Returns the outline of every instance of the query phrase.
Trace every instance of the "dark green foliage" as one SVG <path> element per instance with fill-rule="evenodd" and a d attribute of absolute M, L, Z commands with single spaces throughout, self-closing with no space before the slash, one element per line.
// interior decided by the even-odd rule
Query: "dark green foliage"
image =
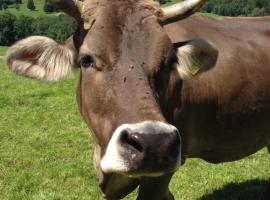
<path fill-rule="evenodd" d="M 14 39 L 14 24 L 16 20 L 16 17 L 13 15 L 7 12 L 5 12 L 0 14 L 0 45 L 12 44 L 15 40 Z"/>
<path fill-rule="evenodd" d="M 49 13 L 51 13 L 55 11 L 54 7 L 51 0 L 45 0 L 45 3 L 43 8 L 44 12 Z"/>
<path fill-rule="evenodd" d="M 60 15 L 56 17 L 39 17 L 34 21 L 33 26 L 35 27 L 34 34 L 35 35 L 42 35 L 47 36 L 56 40 L 57 41 L 63 41 L 67 38 L 75 31 L 76 27 L 76 22 L 71 18 L 65 15 Z"/>
<path fill-rule="evenodd" d="M 76 22 L 72 18 L 67 16 L 63 14 L 58 16 L 49 16 L 51 17 L 45 16 L 36 18 L 32 17 L 24 16 L 23 15 L 16 18 L 15 16 L 7 12 L 3 12 L 5 13 L 0 13 L 0 46 L 8 46 L 12 44 L 16 41 L 24 38 L 31 35 L 40 35 L 47 36 L 54 39 L 59 42 L 63 42 L 65 40 L 71 35 L 72 35 L 76 28 Z"/>
<path fill-rule="evenodd" d="M 270 15 L 270 0 L 220 0 L 209 0 L 206 4 L 202 10 L 206 12 L 213 13 L 220 15 L 227 16 L 261 16 Z"/>
<path fill-rule="evenodd" d="M 164 4 L 168 2 L 171 2 L 171 0 L 159 0 L 160 4 Z"/>
<path fill-rule="evenodd" d="M 30 10 L 35 10 L 35 8 L 34 1 L 32 0 L 28 0 L 27 3 L 27 8 Z"/>
<path fill-rule="evenodd" d="M 15 41 L 16 41 L 31 35 L 33 33 L 34 29 L 32 25 L 34 20 L 34 18 L 27 16 L 21 15 L 15 20 L 14 25 L 14 35 Z"/>
<path fill-rule="evenodd" d="M 0 10 L 5 9 L 6 10 L 7 9 L 9 5 L 15 4 L 15 6 L 18 4 L 22 4 L 22 0 L 0 0 Z"/>
<path fill-rule="evenodd" d="M 5 11 L 8 7 L 7 3 L 5 2 L 4 1 L 2 6 L 4 10 L 5 8 Z"/>
<path fill-rule="evenodd" d="M 16 4 L 15 7 L 17 10 L 20 10 L 20 5 L 18 4 Z"/>
<path fill-rule="evenodd" d="M 213 13 L 224 16 L 263 16 L 270 15 L 270 0 L 208 0 L 206 4 L 203 8 L 202 11 L 204 12 Z M 173 1 L 171 0 L 159 0 L 160 3 L 163 4 Z"/>

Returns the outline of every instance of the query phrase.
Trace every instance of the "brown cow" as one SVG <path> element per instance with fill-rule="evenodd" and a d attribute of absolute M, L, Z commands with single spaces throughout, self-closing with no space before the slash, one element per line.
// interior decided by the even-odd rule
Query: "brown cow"
<path fill-rule="evenodd" d="M 172 174 L 186 158 L 198 157 L 214 163 L 236 160 L 251 154 L 264 147 L 270 145 L 269 122 L 270 83 L 268 79 L 270 58 L 267 51 L 269 47 L 269 31 L 266 27 L 270 24 L 266 19 L 236 20 L 230 19 L 218 20 L 196 17 L 163 27 L 167 24 L 188 17 L 204 4 L 206 0 L 193 0 L 185 1 L 170 7 L 161 9 L 158 3 L 148 0 L 103 0 L 67 1 L 57 0 L 56 4 L 66 12 L 77 20 L 79 25 L 75 34 L 63 46 L 48 38 L 35 36 L 20 41 L 11 47 L 7 55 L 7 63 L 11 70 L 17 74 L 41 80 L 50 81 L 58 80 L 74 71 L 76 65 L 80 66 L 80 78 L 77 91 L 77 99 L 80 111 L 86 122 L 91 129 L 96 142 L 94 161 L 95 166 L 105 198 L 112 200 L 122 198 L 139 186 L 138 200 L 169 200 L 174 199 L 168 188 Z M 191 79 L 195 74 L 200 74 L 195 78 Z M 199 39 L 203 36 L 209 40 Z M 220 55 L 217 61 L 219 49 Z"/>

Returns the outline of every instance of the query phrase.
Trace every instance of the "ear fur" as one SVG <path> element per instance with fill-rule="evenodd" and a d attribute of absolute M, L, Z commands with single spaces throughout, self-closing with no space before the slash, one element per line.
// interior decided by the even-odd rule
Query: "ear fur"
<path fill-rule="evenodd" d="M 192 40 L 175 44 L 176 49 L 176 53 L 178 62 L 174 64 L 179 74 L 181 79 L 185 80 L 186 79 L 190 79 L 196 75 L 211 68 L 212 67 L 216 64 L 218 56 L 218 51 L 216 47 L 210 42 L 206 40 L 199 38 Z"/>
<path fill-rule="evenodd" d="M 12 46 L 9 49 L 6 56 L 6 62 L 8 66 L 11 71 L 18 75 L 25 76 L 34 79 L 45 81 L 56 81 L 71 74 L 74 70 L 76 55 L 77 54 L 74 48 L 70 48 L 70 46 L 66 45 L 62 45 L 49 38 L 41 36 L 31 36 L 16 43 Z"/>

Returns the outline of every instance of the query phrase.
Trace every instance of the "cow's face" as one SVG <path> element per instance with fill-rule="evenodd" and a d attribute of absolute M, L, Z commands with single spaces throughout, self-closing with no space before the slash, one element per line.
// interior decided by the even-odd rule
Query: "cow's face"
<path fill-rule="evenodd" d="M 64 47 L 45 37 L 33 37 L 20 41 L 11 48 L 7 57 L 7 62 L 11 69 L 19 74 L 42 80 L 55 80 L 70 73 L 76 62 L 80 67 L 80 78 L 77 93 L 77 97 L 79 108 L 85 120 L 93 132 L 97 145 L 95 159 L 97 168 L 104 173 L 119 173 L 131 176 L 155 176 L 174 171 L 181 164 L 181 131 L 167 123 L 160 106 L 160 94 L 169 87 L 174 87 L 184 78 L 190 77 L 203 68 L 208 68 L 216 62 L 217 51 L 208 42 L 198 39 L 177 44 L 172 44 L 162 27 L 162 21 L 169 21 L 173 18 L 178 19 L 176 15 L 169 17 L 164 16 L 158 4 L 148 0 L 129 1 L 115 0 L 86 0 L 74 10 L 68 8 L 66 13 L 73 14 L 78 21 L 80 26 L 73 38 L 75 45 L 67 43 Z M 171 75 L 178 78 L 172 86 L 164 85 Z M 78 1 L 69 2 L 73 8 Z M 190 4 L 197 2 L 202 2 L 197 0 L 190 0 Z"/>
<path fill-rule="evenodd" d="M 155 80 L 157 75 L 164 66 L 165 57 L 172 48 L 172 44 L 160 25 L 153 8 L 149 9 L 143 4 L 120 1 L 106 1 L 103 6 L 92 1 L 86 1 L 82 7 L 82 14 L 86 22 L 90 24 L 79 49 L 78 59 L 81 69 L 81 79 L 78 88 L 78 101 L 81 112 L 96 138 L 97 144 L 101 146 L 101 170 L 106 173 L 113 172 L 126 173 L 130 175 L 155 175 L 173 170 L 180 164 L 180 134 L 176 128 L 166 123 L 159 106 Z"/>

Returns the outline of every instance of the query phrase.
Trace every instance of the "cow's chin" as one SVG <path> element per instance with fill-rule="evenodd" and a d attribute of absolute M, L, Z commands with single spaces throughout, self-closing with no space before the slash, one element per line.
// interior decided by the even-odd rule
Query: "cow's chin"
<path fill-rule="evenodd" d="M 131 177 L 157 177 L 169 173 L 171 173 L 178 169 L 181 163 L 181 138 L 177 129 L 173 126 L 163 122 L 151 121 L 148 121 L 136 124 L 125 124 L 117 128 L 112 137 L 107 147 L 107 149 L 101 161 L 100 165 L 103 173 L 116 173 L 125 175 Z"/>

